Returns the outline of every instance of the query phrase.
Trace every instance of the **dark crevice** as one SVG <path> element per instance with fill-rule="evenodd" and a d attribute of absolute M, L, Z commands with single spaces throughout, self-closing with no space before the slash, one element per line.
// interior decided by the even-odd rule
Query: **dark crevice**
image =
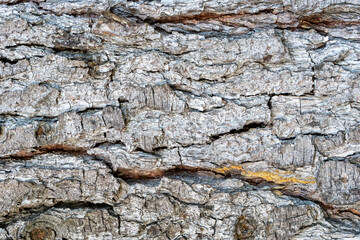
<path fill-rule="evenodd" d="M 305 133 L 301 133 L 294 135 L 296 136 L 288 137 L 281 137 L 277 136 L 278 139 L 282 141 L 290 141 L 295 140 L 297 136 L 308 136 L 321 137 L 325 137 L 327 139 L 337 135 L 340 132 L 344 132 L 340 130 L 341 131 L 339 131 L 335 133 L 329 133 L 327 134 L 315 132 Z"/>
<path fill-rule="evenodd" d="M 181 173 L 196 173 L 200 171 L 211 172 L 211 171 L 212 170 L 203 168 L 179 165 L 166 169 L 162 169 L 144 170 L 124 168 L 118 168 L 115 173 L 115 176 L 120 178 L 127 182 L 133 182 L 139 180 L 143 180 L 158 179 L 163 177 L 164 176 L 168 176 L 175 175 Z"/>
<path fill-rule="evenodd" d="M 269 95 L 269 98 L 267 102 L 267 105 L 270 111 L 270 124 L 269 124 L 272 129 L 273 123 L 273 113 L 272 109 L 273 107 L 272 103 L 272 99 L 274 95 Z"/>
<path fill-rule="evenodd" d="M 359 221 L 360 219 L 360 211 L 355 209 L 339 209 L 338 211 L 337 209 L 335 213 L 338 214 L 346 213 L 353 214 L 359 217 Z"/>
<path fill-rule="evenodd" d="M 15 46 L 11 46 L 7 48 L 12 49 L 13 49 L 17 47 L 23 46 L 28 47 L 32 47 L 39 48 L 45 50 L 50 50 L 53 48 L 50 48 L 44 45 L 35 43 L 27 43 L 23 42 L 25 43 L 16 44 Z"/>
<path fill-rule="evenodd" d="M 94 155 L 90 155 L 90 157 L 94 160 L 98 161 L 104 164 L 108 169 L 110 174 L 116 177 L 116 172 L 115 172 L 111 162 L 109 161 L 105 161 L 107 160 L 103 159 L 100 157 Z"/>
<path fill-rule="evenodd" d="M 223 109 L 226 105 L 226 104 L 218 106 L 214 106 L 208 109 L 205 109 L 201 110 L 189 107 L 189 106 L 186 102 L 186 107 L 185 109 L 189 112 L 193 112 L 206 113 L 211 112 L 217 109 Z"/>
<path fill-rule="evenodd" d="M 198 203 L 193 203 L 185 202 L 178 198 L 168 193 L 163 193 L 163 194 L 168 196 L 171 200 L 175 201 L 187 206 L 196 206 L 201 209 L 201 208 L 206 209 L 211 211 L 213 210 L 213 206 L 207 205 L 207 203 L 202 204 Z"/>
<path fill-rule="evenodd" d="M 341 209 L 325 203 L 320 200 L 311 197 L 312 193 L 306 192 L 306 189 L 299 188 L 294 185 L 280 184 L 270 181 L 264 179 L 259 177 L 248 177 L 244 176 L 238 171 L 231 171 L 224 173 L 219 173 L 216 169 L 185 166 L 175 166 L 171 168 L 166 170 L 143 171 L 139 171 L 126 169 L 119 169 L 115 174 L 125 180 L 128 184 L 135 183 L 139 181 L 149 181 L 152 179 L 159 179 L 165 176 L 169 177 L 176 176 L 181 176 L 181 179 L 191 176 L 197 175 L 200 173 L 205 174 L 210 177 L 221 176 L 226 179 L 227 178 L 236 178 L 242 180 L 247 183 L 257 188 L 262 188 L 264 187 L 276 190 L 287 196 L 293 197 L 303 201 L 310 201 L 318 205 L 323 209 L 325 213 L 327 218 L 330 218 L 329 211 L 333 213 L 337 214 L 345 212 L 356 216 L 360 215 L 359 211 L 352 209 Z"/>
<path fill-rule="evenodd" d="M 300 194 L 298 189 L 290 189 L 292 188 L 288 186 L 282 189 L 281 190 L 281 191 L 284 195 L 299 199 L 303 201 L 310 201 L 322 207 L 325 211 L 326 213 L 326 210 L 333 210 L 334 208 L 334 206 L 327 204 L 324 203 L 316 199 L 306 196 L 305 194 L 301 195 Z"/>
<path fill-rule="evenodd" d="M 176 93 L 176 91 L 178 91 L 182 92 L 186 95 L 191 95 L 200 97 L 199 96 L 201 95 L 196 94 L 190 90 L 189 90 L 185 88 L 187 86 L 182 87 L 181 85 L 176 85 L 168 83 L 169 87 Z"/>
<path fill-rule="evenodd" d="M 50 48 L 55 54 L 61 54 L 65 55 L 66 54 L 70 54 L 72 55 L 77 54 L 86 55 L 87 51 L 87 49 L 77 49 L 64 46 L 58 44 Z"/>
<path fill-rule="evenodd" d="M 64 209 L 93 209 L 91 210 L 98 209 L 104 209 L 113 211 L 113 206 L 109 204 L 104 203 L 100 203 L 82 202 L 58 202 L 58 203 L 48 209 L 53 209 L 57 208 Z"/>
<path fill-rule="evenodd" d="M 120 105 L 121 107 L 122 103 L 127 103 L 130 101 L 128 99 L 120 98 L 118 98 L 119 105 Z"/>
<path fill-rule="evenodd" d="M 118 140 L 113 140 L 115 141 L 105 141 L 96 143 L 92 148 L 98 148 L 104 146 L 117 145 L 121 145 L 125 147 L 125 145 L 122 141 Z"/>
<path fill-rule="evenodd" d="M 214 135 L 210 136 L 211 141 L 213 141 L 217 140 L 223 136 L 233 134 L 240 134 L 246 132 L 247 132 L 252 129 L 264 128 L 268 127 L 268 125 L 262 122 L 253 122 L 245 125 L 240 129 L 233 129 L 228 132 Z"/>
<path fill-rule="evenodd" d="M 165 146 L 161 146 L 163 147 L 159 147 L 153 148 L 153 152 L 155 152 L 167 149 L 169 148 Z"/>
<path fill-rule="evenodd" d="M 360 152 L 356 152 L 354 153 L 353 153 L 344 157 L 328 157 L 322 160 L 322 162 L 335 161 L 344 161 L 354 165 L 358 167 L 360 167 L 360 164 L 358 159 L 360 159 Z"/>
<path fill-rule="evenodd" d="M 0 57 L 0 62 L 5 63 L 11 64 L 15 64 L 19 62 L 19 60 L 11 60 L 7 58 L 3 57 Z"/>
<path fill-rule="evenodd" d="M 143 149 L 139 147 L 135 148 L 134 152 L 139 152 L 154 156 L 154 157 L 159 158 L 161 158 L 161 155 L 156 154 L 154 149 L 151 151 Z M 168 148 L 166 147 L 162 148 L 164 149 Z M 159 149 L 158 147 L 157 149 Z"/>
<path fill-rule="evenodd" d="M 117 107 L 115 108 L 119 107 L 115 105 L 108 105 L 104 107 L 94 107 L 88 108 L 78 111 L 73 111 L 81 115 L 84 114 L 93 112 L 97 112 L 105 110 L 106 107 Z"/>
<path fill-rule="evenodd" d="M 175 31 L 184 34 L 184 35 L 195 34 L 202 36 L 206 39 L 209 38 L 213 38 L 215 37 L 221 39 L 234 39 L 239 38 L 243 36 L 247 36 L 255 31 L 252 30 L 254 29 L 250 29 L 246 32 L 239 34 L 234 34 L 219 30 L 203 31 L 197 31 L 193 30 L 183 29 L 181 27 L 182 23 L 179 27 L 174 27 L 170 29 L 168 29 L 164 28 L 167 26 L 162 26 L 162 24 L 155 24 L 153 26 L 156 31 L 164 35 L 170 35 Z"/>
<path fill-rule="evenodd" d="M 96 56 L 97 52 L 93 49 L 92 50 L 79 48 L 73 48 L 65 46 L 62 46 L 58 44 L 52 47 L 49 47 L 41 44 L 31 43 L 22 43 L 15 46 L 6 47 L 9 49 L 14 49 L 14 48 L 23 46 L 27 47 L 36 48 L 50 52 L 51 52 L 60 56 L 64 56 L 70 59 L 76 60 L 80 60 L 85 62 L 89 62 L 94 60 L 94 55 Z"/>

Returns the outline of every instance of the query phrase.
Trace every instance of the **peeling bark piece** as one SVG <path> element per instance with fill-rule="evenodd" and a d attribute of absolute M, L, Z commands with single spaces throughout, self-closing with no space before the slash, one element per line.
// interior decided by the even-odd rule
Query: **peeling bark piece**
<path fill-rule="evenodd" d="M 168 115 L 164 115 L 159 112 L 153 115 L 144 111 L 132 118 L 121 140 L 131 149 L 138 147 L 146 151 L 151 151 L 155 148 L 167 146 L 167 147 L 184 146 L 195 144 L 202 144 L 210 141 L 210 137 L 216 135 L 228 132 L 232 130 L 240 129 L 247 124 L 254 122 L 261 122 L 268 123 L 269 119 L 269 109 L 265 106 L 258 106 L 247 109 L 234 103 L 229 103 L 223 108 L 214 110 L 206 113 L 190 112 L 184 115 L 178 114 Z M 132 130 L 133 129 L 141 129 L 141 132 Z M 252 116 L 256 116 L 254 119 Z"/>
<path fill-rule="evenodd" d="M 358 184 L 360 176 L 360 171 L 358 166 L 345 161 L 329 160 L 330 161 L 323 162 L 320 166 L 319 174 L 317 178 L 318 186 L 321 196 L 324 202 L 329 204 L 340 205 L 358 205 L 360 198 L 359 188 Z"/>
<path fill-rule="evenodd" d="M 360 129 L 359 125 L 354 125 L 356 126 L 351 127 L 345 132 L 340 132 L 335 135 L 323 136 L 316 136 L 315 141 L 316 146 L 322 154 L 330 158 L 343 158 L 359 152 L 360 148 L 359 143 L 360 145 Z"/>
<path fill-rule="evenodd" d="M 315 156 L 315 148 L 313 144 L 312 137 L 310 136 L 297 136 L 293 142 L 288 143 L 284 143 L 280 150 L 281 158 L 274 158 L 274 164 L 280 167 L 289 169 L 293 166 L 295 167 L 310 166 L 314 165 L 315 161 L 314 162 Z"/>
<path fill-rule="evenodd" d="M 93 155 L 100 159 L 104 160 L 112 166 L 112 170 L 118 175 L 123 178 L 140 178 L 144 177 L 153 178 L 162 176 L 167 171 L 177 167 L 181 165 L 180 157 L 178 154 L 176 149 L 170 150 L 164 150 L 159 153 L 161 154 L 154 154 L 138 151 L 132 152 L 128 152 L 126 146 L 122 145 L 104 145 L 97 148 L 93 148 L 88 150 L 88 154 Z"/>
<path fill-rule="evenodd" d="M 159 189 L 160 187 L 160 191 L 165 192 L 170 191 L 171 195 L 177 198 L 181 201 L 188 203 L 205 204 L 208 200 L 210 195 L 213 190 L 211 186 L 196 184 L 194 184 L 190 186 L 187 184 L 180 181 L 168 181 L 167 177 L 162 179 L 164 180 L 160 183 Z"/>
<path fill-rule="evenodd" d="M 358 83 L 359 71 L 357 64 L 353 60 L 358 53 L 351 49 L 340 54 L 340 61 L 339 65 L 336 65 L 331 62 L 324 63 L 317 67 L 315 73 L 316 80 L 315 95 L 319 96 L 323 96 L 332 95 L 343 100 L 350 101 L 359 101 L 359 89 L 360 87 Z"/>
<path fill-rule="evenodd" d="M 139 109 L 148 108 L 156 110 L 161 110 L 165 112 L 176 112 L 181 113 L 185 111 L 186 107 L 185 102 L 178 98 L 168 84 L 157 85 L 153 86 L 141 87 L 136 87 L 129 85 L 121 84 L 118 82 L 112 82 L 109 88 L 111 93 L 110 98 L 122 101 L 122 106 L 124 110 L 131 113 Z"/>
<path fill-rule="evenodd" d="M 300 0 L 290 1 L 291 0 L 286 0 L 285 2 L 284 0 L 284 5 L 291 9 L 295 12 L 299 14 L 300 13 L 306 16 L 315 13 L 323 11 L 326 12 L 326 10 L 335 7 L 335 8 L 339 5 L 346 4 L 344 5 L 349 4 L 355 7 L 356 7 L 357 3 L 357 2 L 353 0 L 347 1 L 349 0 L 341 0 L 334 2 L 330 0 L 326 0 L 320 3 L 316 1 L 309 1 L 305 2 Z M 347 13 L 346 8 L 338 11 L 338 13 L 343 11 Z"/>
<path fill-rule="evenodd" d="M 60 150 L 73 149 L 77 148 L 83 150 L 96 144 L 108 141 L 113 142 L 120 140 L 121 136 L 121 131 L 125 126 L 125 121 L 122 112 L 120 108 L 108 106 L 100 110 L 90 110 L 82 113 L 72 112 L 68 112 L 63 114 L 57 118 L 43 119 L 40 117 L 36 120 L 29 121 L 28 119 L 19 117 L 13 118 L 9 117 L 3 119 L 5 123 L 1 128 L 0 139 L 1 143 L 0 148 L 0 157 L 5 157 L 10 155 L 20 157 L 29 157 L 40 153 L 47 149 L 56 149 Z"/>
<path fill-rule="evenodd" d="M 54 145 L 55 144 L 65 145 L 82 148 L 86 148 L 105 141 L 116 141 L 120 139 L 122 129 L 124 128 L 125 124 L 122 112 L 120 108 L 108 106 L 100 110 L 90 110 L 82 113 L 70 112 L 65 113 L 59 117 L 58 121 L 55 121 L 47 123 L 42 122 L 37 131 L 37 138 L 40 146 Z"/>
<path fill-rule="evenodd" d="M 312 81 L 311 72 L 307 77 L 307 73 L 292 73 L 289 71 L 284 71 L 274 72 L 256 68 L 259 68 L 255 65 L 253 70 L 251 67 L 243 73 L 241 77 L 233 77 L 229 78 L 227 83 L 214 84 L 209 86 L 206 91 L 210 94 L 223 97 L 236 99 L 242 96 L 250 96 L 264 94 L 276 94 L 289 93 L 295 95 L 301 95 L 310 92 L 312 89 Z"/>
<path fill-rule="evenodd" d="M 94 36 L 89 36 L 90 28 L 90 21 L 85 18 L 76 18 L 73 16 L 55 16 L 38 8 L 37 4 L 29 2 L 10 6 L 4 5 L 0 6 L 0 23 L 2 26 L 0 34 L 1 43 L 0 44 L 0 48 L 17 45 L 17 44 L 32 45 L 38 45 L 51 48 L 56 47 L 59 49 L 81 49 L 79 50 L 94 49 L 99 47 L 100 39 Z M 81 37 L 78 35 L 80 34 L 84 35 Z"/>
<path fill-rule="evenodd" d="M 26 116 L 47 115 L 47 113 L 52 111 L 51 107 L 55 105 L 60 92 L 56 89 L 51 87 L 36 85 L 31 85 L 23 91 L 19 91 L 9 92 L 4 94 L 0 97 L 0 101 L 4 103 L 0 109 L 1 113 L 10 114 L 17 114 L 18 111 L 22 115 Z"/>
<path fill-rule="evenodd" d="M 0 78 L 1 78 L 3 82 L 5 78 L 9 77 L 25 72 L 29 69 L 30 65 L 29 61 L 25 60 L 21 60 L 13 64 L 9 63 L 0 63 Z M 7 60 L 10 61 L 12 60 Z"/>
<path fill-rule="evenodd" d="M 360 35 L 360 31 L 359 27 L 355 25 L 356 26 L 348 26 L 345 28 L 335 28 L 329 29 L 329 33 L 331 36 L 338 37 L 350 40 L 354 40 L 358 39 Z"/>
<path fill-rule="evenodd" d="M 227 102 L 221 98 L 216 96 L 210 97 L 206 95 L 204 96 L 198 96 L 187 93 L 180 90 L 176 91 L 175 89 L 175 94 L 187 104 L 190 109 L 194 109 L 200 111 L 210 111 L 214 109 L 224 107 Z"/>
<path fill-rule="evenodd" d="M 81 110 L 79 111 L 85 110 L 88 108 L 102 108 L 108 105 L 117 105 L 116 103 L 108 100 L 106 89 L 106 82 L 102 81 L 93 81 L 83 84 L 78 84 L 74 83 L 64 86 L 61 90 L 58 100 L 58 107 L 57 111 L 58 115 L 66 111 L 73 110 Z"/>
<path fill-rule="evenodd" d="M 28 62 L 24 62 L 32 67 L 23 73 L 11 75 L 4 79 L 6 88 L 0 90 L 0 100 L 2 103 L 0 107 L 0 113 L 5 114 L 16 114 L 29 117 L 40 116 L 56 116 L 73 109 L 83 109 L 94 107 L 103 107 L 114 102 L 108 100 L 106 93 L 106 83 L 102 81 L 94 81 L 88 74 L 88 69 L 83 61 L 72 61 L 64 57 L 60 57 L 52 55 L 49 55 L 41 59 L 33 58 Z M 6 86 L 14 81 L 20 83 L 18 88 L 11 89 Z M 12 71 L 21 71 L 16 69 L 20 63 L 25 63 L 21 61 L 14 65 Z M 64 83 L 60 88 L 58 84 Z"/>
<path fill-rule="evenodd" d="M 308 205 L 293 206 L 291 205 L 285 206 L 281 206 L 261 205 L 263 206 L 244 208 L 242 215 L 243 221 L 238 222 L 239 228 L 246 228 L 248 223 L 253 229 L 251 233 L 242 233 L 238 235 L 238 238 L 245 237 L 249 234 L 249 237 L 260 237 L 270 239 L 287 239 L 293 237 L 301 228 L 305 228 L 312 225 L 322 214 L 320 209 L 312 208 Z M 260 212 L 267 212 L 270 217 L 266 219 L 261 219 L 264 217 L 257 217 Z M 248 221 L 254 221 L 252 223 Z M 244 221 L 247 221 L 245 224 Z"/>
<path fill-rule="evenodd" d="M 279 140 L 276 136 L 271 133 L 271 129 L 267 128 L 255 128 L 243 133 L 225 135 L 206 146 L 191 146 L 187 148 L 180 148 L 179 151 L 183 164 L 193 166 L 225 166 L 238 166 L 244 163 L 266 162 L 270 166 L 288 170 L 306 166 L 314 166 L 315 151 L 311 136 L 297 136 L 294 140 L 284 141 Z M 265 171 L 268 166 L 263 165 Z"/>
<path fill-rule="evenodd" d="M 37 83 L 37 84 L 44 83 L 63 83 L 78 82 L 82 82 L 86 81 L 88 71 L 87 66 L 84 61 L 72 60 L 66 57 L 47 53 L 43 50 L 39 50 L 38 54 L 42 54 L 45 56 L 41 57 L 35 56 L 30 58 L 30 60 L 21 60 L 14 65 L 10 64 L 5 64 L 7 67 L 3 70 L 5 74 L 0 76 L 5 79 L 10 77 L 19 81 L 25 84 L 26 83 L 29 85 Z M 15 48 L 12 52 L 16 51 L 23 52 L 29 49 L 19 49 Z M 6 52 L 2 55 L 5 57 L 9 56 L 11 59 L 11 53 Z M 29 56 L 17 56 L 23 58 Z M 34 54 L 37 52 L 33 50 Z"/>
<path fill-rule="evenodd" d="M 268 123 L 269 117 L 269 110 L 264 106 L 259 106 L 247 109 L 234 103 L 228 103 L 224 108 L 211 111 L 203 114 L 195 112 L 191 112 L 184 116 L 175 116 L 171 119 L 167 116 L 163 119 L 162 124 L 165 134 L 165 139 L 168 138 L 171 142 L 180 144 L 183 146 L 194 144 L 200 144 L 208 141 L 208 139 L 212 136 L 225 133 L 235 129 L 240 129 L 247 124 L 254 122 L 263 122 L 264 124 Z M 250 117 L 252 116 L 257 116 L 254 118 Z"/>
<path fill-rule="evenodd" d="M 335 134 L 340 131 L 343 131 L 356 124 L 360 113 L 357 109 L 352 107 L 347 101 L 343 101 L 337 98 L 335 99 L 330 97 L 322 98 L 310 96 L 306 97 L 277 96 L 271 99 L 272 111 L 272 117 L 274 126 L 273 130 L 275 134 L 281 138 L 290 138 L 300 134 L 320 134 L 324 135 L 329 134 Z"/>
<path fill-rule="evenodd" d="M 13 238 L 20 238 L 28 240 L 37 239 L 41 239 L 41 235 L 53 235 L 53 239 L 96 239 L 118 238 L 120 237 L 119 230 L 119 219 L 111 214 L 111 211 L 105 207 L 96 208 L 93 204 L 94 208 L 88 207 L 76 209 L 66 208 L 51 209 L 28 222 L 26 221 L 19 221 L 7 228 Z"/>
<path fill-rule="evenodd" d="M 107 106 L 109 107 L 104 108 L 102 117 L 104 120 L 105 125 L 110 127 L 110 128 L 112 127 L 118 130 L 121 130 L 125 125 L 125 121 L 121 110 L 122 109 L 113 107 Z"/>
<path fill-rule="evenodd" d="M 84 157 L 74 157 L 51 154 L 47 154 L 35 158 L 26 162 L 9 162 L 2 163 L 1 180 L 1 186 L 2 200 L 0 216 L 1 220 L 5 222 L 6 218 L 13 217 L 24 209 L 40 209 L 43 207 L 50 207 L 60 203 L 82 202 L 83 203 L 104 203 L 111 204 L 115 203 L 120 196 L 121 185 L 111 174 L 108 168 L 102 163 L 91 160 Z"/>
<path fill-rule="evenodd" d="M 2 132 L 1 134 L 0 155 L 1 157 L 9 155 L 17 154 L 21 156 L 23 152 L 26 157 L 26 152 L 38 146 L 35 132 L 38 126 L 38 123 L 29 123 L 31 124 L 26 124 L 18 126 L 5 125 L 1 127 Z"/>

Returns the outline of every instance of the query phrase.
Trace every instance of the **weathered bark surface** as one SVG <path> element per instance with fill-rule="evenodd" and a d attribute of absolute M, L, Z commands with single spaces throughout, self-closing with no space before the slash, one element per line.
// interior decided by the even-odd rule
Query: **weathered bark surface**
<path fill-rule="evenodd" d="M 358 0 L 263 0 L 205 0 L 193 1 L 171 0 L 31 0 L 0 0 L 0 239 L 220 239 L 360 239 L 360 4 Z"/>

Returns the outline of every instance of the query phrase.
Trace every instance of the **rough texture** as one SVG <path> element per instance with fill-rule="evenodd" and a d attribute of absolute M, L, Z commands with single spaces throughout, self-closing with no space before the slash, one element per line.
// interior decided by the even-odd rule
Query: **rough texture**
<path fill-rule="evenodd" d="M 0 239 L 42 240 L 47 239 L 219 239 L 360 239 L 360 3 L 356 0 L 266 0 L 262 1 L 228 0 L 224 1 L 142 0 L 31 0 L 0 0 Z"/>

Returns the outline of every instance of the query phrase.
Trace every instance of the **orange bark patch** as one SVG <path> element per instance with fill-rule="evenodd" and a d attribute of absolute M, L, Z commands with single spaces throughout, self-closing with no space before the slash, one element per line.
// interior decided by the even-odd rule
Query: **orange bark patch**
<path fill-rule="evenodd" d="M 360 211 L 356 209 L 349 209 L 350 212 L 356 215 L 360 216 Z"/>
<path fill-rule="evenodd" d="M 0 159 L 13 158 L 29 159 L 37 155 L 45 154 L 49 153 L 58 152 L 70 154 L 78 156 L 78 155 L 87 156 L 87 150 L 89 150 L 85 148 L 73 147 L 69 145 L 57 144 L 53 144 L 55 145 L 47 145 L 35 148 L 36 149 L 30 149 L 26 151 L 20 151 L 16 153 L 9 156 L 4 156 L 0 157 Z"/>
<path fill-rule="evenodd" d="M 293 172 L 287 171 L 282 172 L 278 170 L 274 172 L 261 171 L 255 172 L 246 170 L 241 166 L 231 166 L 229 167 L 218 168 L 214 169 L 215 172 L 224 174 L 229 173 L 233 171 L 239 172 L 242 176 L 252 178 L 260 178 L 270 182 L 273 182 L 279 184 L 293 184 L 291 183 L 300 184 L 312 184 L 316 182 L 314 178 L 310 177 L 309 177 L 305 179 L 299 179 L 294 177 L 290 177 L 284 176 L 290 174 Z"/>
<path fill-rule="evenodd" d="M 125 179 L 130 179 L 134 180 L 139 179 L 150 179 L 159 178 L 166 175 L 173 175 L 179 173 L 191 173 L 202 172 L 200 171 L 211 173 L 211 171 L 206 169 L 193 167 L 177 165 L 169 169 L 161 169 L 143 170 L 139 169 L 121 168 L 117 168 L 116 173 L 117 176 L 122 178 Z"/>

